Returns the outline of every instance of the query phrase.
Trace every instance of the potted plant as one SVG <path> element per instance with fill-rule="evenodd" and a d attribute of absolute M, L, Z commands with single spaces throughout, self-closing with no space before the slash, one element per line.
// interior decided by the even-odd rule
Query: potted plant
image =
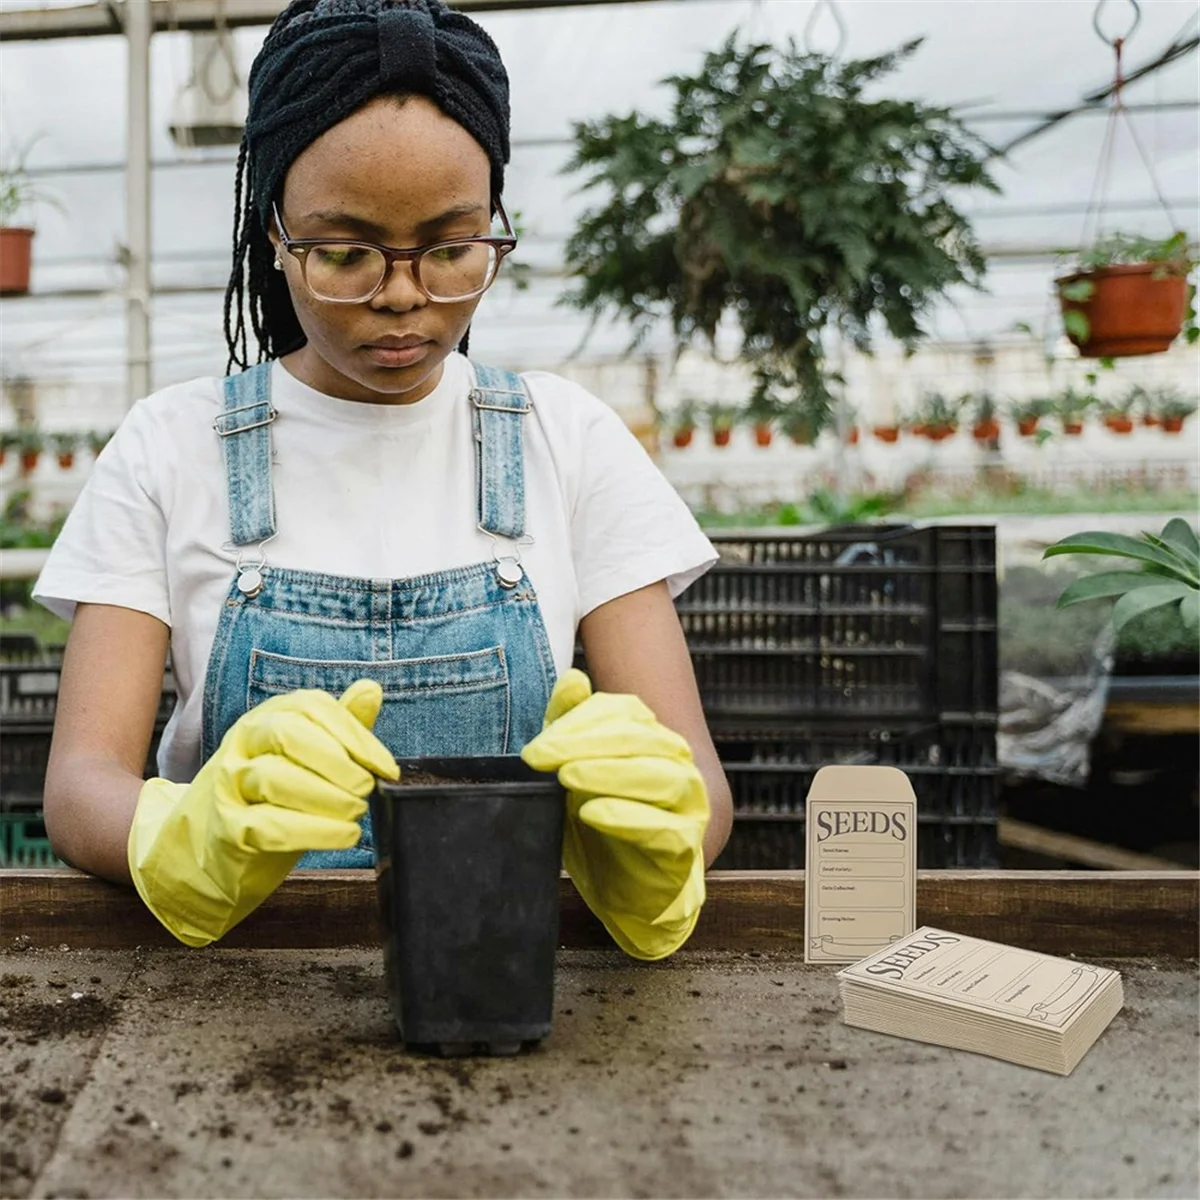
<path fill-rule="evenodd" d="M 68 432 L 58 432 L 50 435 L 49 440 L 60 469 L 68 470 L 73 467 L 76 449 L 80 440 L 76 434 Z"/>
<path fill-rule="evenodd" d="M 1132 431 L 1135 424 L 1130 414 L 1133 401 L 1133 397 L 1127 394 L 1119 398 L 1109 399 L 1098 402 L 1098 406 L 1104 425 L 1111 431 L 1120 435 L 1129 435 Z"/>
<path fill-rule="evenodd" d="M 1013 402 L 1010 408 L 1010 414 L 1021 437 L 1033 437 L 1036 433 L 1041 419 L 1050 415 L 1054 410 L 1055 406 L 1052 400 L 1045 398 L 1033 398 Z"/>
<path fill-rule="evenodd" d="M 1157 427 L 1160 423 L 1156 408 L 1156 393 L 1161 389 L 1149 389 L 1139 385 L 1133 385 L 1126 396 L 1127 412 L 1140 418 L 1141 424 L 1146 427 Z"/>
<path fill-rule="evenodd" d="M 111 431 L 104 431 L 94 430 L 88 432 L 86 436 L 87 445 L 93 456 L 98 457 L 110 439 L 112 435 Z"/>
<path fill-rule="evenodd" d="M 1134 570 L 1106 571 L 1083 576 L 1069 585 L 1057 600 L 1059 608 L 1086 601 L 1111 598 L 1116 600 L 1112 613 L 1114 626 L 1119 630 L 1130 620 L 1152 610 L 1177 606 L 1185 628 L 1194 638 L 1200 628 L 1200 543 L 1194 528 L 1180 517 L 1167 522 L 1159 535 L 1144 533 L 1137 537 L 1104 532 L 1084 532 L 1064 539 L 1046 549 L 1044 557 L 1072 554 L 1115 556 L 1137 564 Z"/>
<path fill-rule="evenodd" d="M 772 394 L 768 383 L 761 376 L 756 376 L 755 385 L 745 410 L 745 421 L 752 428 L 756 446 L 765 447 L 771 446 L 773 439 L 773 426 L 779 415 L 779 406 Z"/>
<path fill-rule="evenodd" d="M 1187 235 L 1181 231 L 1162 241 L 1119 233 L 1103 239 L 1079 257 L 1077 268 L 1055 280 L 1066 333 L 1085 358 L 1129 357 L 1167 351 L 1183 329 L 1189 345 L 1199 336 L 1194 305 L 1194 289 L 1188 278 L 1195 264 L 1188 250 Z"/>
<path fill-rule="evenodd" d="M 737 420 L 738 413 L 737 409 L 729 405 L 720 403 L 714 403 L 709 405 L 707 410 L 708 420 L 714 446 L 719 447 L 724 447 L 728 445 L 731 439 L 732 431 Z"/>
<path fill-rule="evenodd" d="M 16 449 L 19 455 L 22 473 L 28 474 L 36 470 L 45 442 L 42 434 L 35 426 L 26 426 L 16 430 Z"/>
<path fill-rule="evenodd" d="M 1163 389 L 1157 404 L 1156 415 L 1165 434 L 1181 434 L 1186 419 L 1197 411 L 1196 401 L 1188 401 L 1172 389 Z"/>
<path fill-rule="evenodd" d="M 680 348 L 702 338 L 711 345 L 725 317 L 741 329 L 741 352 L 782 410 L 798 398 L 829 408 L 833 383 L 826 356 L 834 337 L 866 352 L 875 328 L 885 328 L 911 351 L 923 336 L 921 319 L 951 288 L 981 283 L 986 263 L 967 219 L 954 205 L 971 189 L 997 190 L 987 170 L 992 150 L 947 109 L 881 95 L 880 80 L 916 52 L 918 41 L 873 59 L 849 61 L 801 53 L 794 45 L 740 44 L 734 35 L 693 74 L 672 76 L 667 116 L 609 115 L 574 126 L 574 153 L 566 169 L 584 175 L 583 190 L 601 189 L 603 201 L 584 212 L 566 246 L 565 259 L 577 283 L 563 301 L 598 318 L 612 312 L 633 322 L 636 339 L 666 319 Z"/>
<path fill-rule="evenodd" d="M 781 429 L 795 445 L 802 446 L 810 446 L 815 443 L 816 439 L 820 432 L 820 426 L 814 419 L 812 415 L 800 409 L 793 409 L 785 414 L 781 421 Z"/>
<path fill-rule="evenodd" d="M 872 432 L 875 437 L 880 441 L 886 444 L 894 444 L 898 442 L 901 430 L 899 424 L 892 424 L 890 425 L 877 425 L 873 427 Z"/>
<path fill-rule="evenodd" d="M 20 216 L 38 202 L 48 203 L 61 210 L 61 205 L 57 199 L 33 183 L 28 174 L 25 164 L 32 142 L 14 153 L 11 159 L 0 163 L 0 295 L 19 295 L 28 293 L 32 258 L 32 241 L 36 231 L 31 225 L 17 223 Z"/>
<path fill-rule="evenodd" d="M 1095 397 L 1090 394 L 1079 391 L 1073 387 L 1067 387 L 1056 400 L 1056 410 L 1064 435 L 1077 436 L 1082 433 L 1084 425 L 1084 414 L 1095 404 Z"/>
<path fill-rule="evenodd" d="M 678 449 L 683 449 L 689 446 L 693 440 L 696 424 L 696 407 L 695 402 L 689 399 L 684 402 L 674 415 L 672 423 L 672 437 L 673 445 Z"/>
<path fill-rule="evenodd" d="M 923 436 L 934 442 L 942 442 L 957 433 L 962 401 L 952 401 L 940 392 L 929 392 L 923 398 L 918 418 Z"/>
<path fill-rule="evenodd" d="M 972 435 L 977 442 L 993 442 L 999 439 L 1001 431 L 997 415 L 997 406 L 994 398 L 989 392 L 982 392 L 967 398 L 973 407 Z"/>

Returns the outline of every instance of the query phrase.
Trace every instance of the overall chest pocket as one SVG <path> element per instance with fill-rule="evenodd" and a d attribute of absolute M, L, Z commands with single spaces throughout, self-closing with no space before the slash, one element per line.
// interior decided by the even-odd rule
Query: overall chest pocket
<path fill-rule="evenodd" d="M 299 689 L 316 688 L 338 695 L 357 679 L 369 678 L 381 683 L 385 703 L 375 726 L 375 733 L 395 757 L 509 754 L 510 692 L 508 671 L 503 647 L 497 646 L 463 654 L 383 661 L 312 660 L 253 650 L 250 660 L 247 699 L 249 708 L 273 696 Z"/>

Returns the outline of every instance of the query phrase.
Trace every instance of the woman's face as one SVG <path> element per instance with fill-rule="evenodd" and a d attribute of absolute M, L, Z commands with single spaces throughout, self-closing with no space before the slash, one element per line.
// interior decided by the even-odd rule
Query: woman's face
<path fill-rule="evenodd" d="M 411 96 L 401 103 L 394 97 L 378 97 L 325 133 L 301 153 L 287 172 L 279 212 L 291 239 L 328 238 L 357 239 L 405 249 L 447 239 L 488 234 L 490 226 L 490 164 L 485 152 L 469 133 L 423 96 Z M 459 345 L 480 298 L 450 304 L 430 302 L 415 285 L 409 263 L 396 263 L 379 294 L 363 303 L 335 304 L 315 299 L 304 282 L 300 260 L 280 248 L 277 230 L 270 234 L 285 271 L 293 304 L 308 343 L 285 359 L 291 372 L 317 390 L 340 398 L 380 403 L 412 403 L 429 394 L 440 381 L 444 359 Z M 421 338 L 419 345 L 397 351 L 395 340 Z"/>

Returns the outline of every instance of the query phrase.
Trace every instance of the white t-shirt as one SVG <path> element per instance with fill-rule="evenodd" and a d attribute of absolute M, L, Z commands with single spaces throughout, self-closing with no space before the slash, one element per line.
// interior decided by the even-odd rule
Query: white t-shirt
<path fill-rule="evenodd" d="M 110 604 L 149 613 L 169 625 L 178 702 L 159 749 L 159 772 L 184 783 L 199 769 L 204 682 L 218 618 L 235 574 L 224 461 L 212 423 L 223 406 L 222 380 L 203 378 L 164 389 L 137 403 L 96 462 L 34 588 L 35 599 L 68 620 L 78 602 Z M 414 405 L 377 405 L 331 398 L 299 382 L 278 362 L 271 369 L 272 401 L 279 415 L 272 427 L 277 535 L 264 549 L 271 566 L 342 576 L 401 579 L 488 561 L 493 541 L 477 529 L 476 469 L 469 389 L 474 381 L 468 360 L 453 354 L 435 391 Z M 533 405 L 525 420 L 526 529 L 535 541 L 521 550 L 522 563 L 537 592 L 556 666 L 560 673 L 572 662 L 577 624 L 584 615 L 612 599 L 665 578 L 676 596 L 713 564 L 717 554 L 682 501 L 616 414 L 584 389 L 551 373 L 525 374 Z"/>

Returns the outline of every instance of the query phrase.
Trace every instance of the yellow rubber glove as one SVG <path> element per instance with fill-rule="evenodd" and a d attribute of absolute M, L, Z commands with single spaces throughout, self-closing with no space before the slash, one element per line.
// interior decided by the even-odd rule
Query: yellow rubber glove
<path fill-rule="evenodd" d="M 563 854 L 564 866 L 587 905 L 628 955 L 645 960 L 662 959 L 682 946 L 694 928 L 705 898 L 703 839 L 710 815 L 706 788 L 686 740 L 659 723 L 649 708 L 636 696 L 592 692 L 589 679 L 575 668 L 561 676 L 549 700 L 543 731 L 521 751 L 525 763 L 538 770 L 556 772 L 568 795 Z"/>
<path fill-rule="evenodd" d="M 306 850 L 353 848 L 360 839 L 359 821 L 378 776 L 396 780 L 400 773 L 393 757 L 371 732 L 382 704 L 382 688 L 374 681 L 358 680 L 338 700 L 323 691 L 302 690 L 269 699 L 246 713 L 229 729 L 219 747 L 189 785 L 157 778 L 147 781 L 140 792 L 127 847 L 132 878 L 145 904 L 175 937 L 189 946 L 203 946 L 221 937 L 269 897 Z"/>

